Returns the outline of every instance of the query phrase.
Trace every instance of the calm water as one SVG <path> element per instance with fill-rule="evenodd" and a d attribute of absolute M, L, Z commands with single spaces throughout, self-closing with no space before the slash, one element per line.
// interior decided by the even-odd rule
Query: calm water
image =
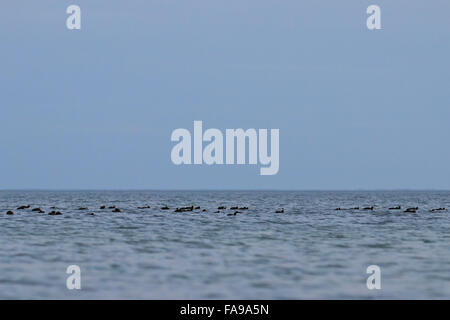
<path fill-rule="evenodd" d="M 428 212 L 431 208 L 450 207 L 450 192 L 134 192 L 81 192 L 1 191 L 0 199 L 0 298 L 76 299 L 81 298 L 168 298 L 179 299 L 222 298 L 226 299 L 257 298 L 283 299 L 288 298 L 450 298 L 450 212 Z M 366 288 L 366 267 L 373 264 L 381 266 L 382 289 L 370 291 Z M 66 289 L 66 267 L 72 263 L 81 267 L 82 290 Z M 227 216 L 230 210 L 214 213 L 221 206 L 248 206 L 249 210 L 235 216 Z M 200 205 L 206 211 L 173 213 L 173 207 Z M 376 205 L 374 211 L 334 211 L 336 207 L 350 207 Z M 390 212 L 387 208 L 396 205 L 420 208 L 416 213 Z M 120 214 L 98 209 L 102 205 L 114 205 L 121 209 Z M 64 214 L 60 216 L 46 215 L 54 205 Z M 18 211 L 17 206 L 31 204 L 31 209 Z M 46 213 L 31 212 L 32 207 L 41 207 Z M 283 215 L 274 212 L 282 206 L 286 210 Z M 164 211 L 159 208 L 167 204 L 172 210 Z M 6 215 L 6 210 L 13 210 L 16 215 Z M 79 211 L 78 207 L 88 207 L 89 211 Z M 149 204 L 151 209 L 136 209 Z"/>

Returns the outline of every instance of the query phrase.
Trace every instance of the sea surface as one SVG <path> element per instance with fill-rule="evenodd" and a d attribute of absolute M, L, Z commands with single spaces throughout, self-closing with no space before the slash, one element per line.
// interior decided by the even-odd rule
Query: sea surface
<path fill-rule="evenodd" d="M 0 298 L 5 299 L 332 299 L 400 299 L 409 298 L 450 299 L 450 211 L 429 212 L 434 208 L 450 208 L 450 192 L 382 191 L 373 192 L 201 191 L 0 191 Z M 366 285 L 367 269 L 371 264 L 381 267 L 381 290 L 369 290 Z M 69 290 L 66 286 L 68 265 L 78 265 L 81 270 L 81 290 Z M 174 213 L 174 208 L 193 205 L 202 208 L 191 212 Z M 118 207 L 122 212 L 99 209 L 101 205 Z M 416 213 L 403 213 L 405 207 L 420 207 Z M 235 215 L 232 206 L 249 207 Z M 34 207 L 40 207 L 45 213 L 31 212 Z M 16 210 L 20 205 L 30 205 L 30 209 Z M 403 210 L 388 210 L 395 205 L 401 205 Z M 60 211 L 62 215 L 47 215 L 52 210 Z M 360 210 L 365 206 L 374 206 L 374 210 Z M 216 213 L 218 206 L 228 207 Z M 283 207 L 285 213 L 274 213 Z M 359 206 L 359 210 L 343 210 Z M 161 210 L 166 204 L 171 210 Z M 5 215 L 11 209 L 15 215 Z M 151 208 L 137 209 L 148 204 Z M 77 210 L 85 206 L 89 210 Z"/>

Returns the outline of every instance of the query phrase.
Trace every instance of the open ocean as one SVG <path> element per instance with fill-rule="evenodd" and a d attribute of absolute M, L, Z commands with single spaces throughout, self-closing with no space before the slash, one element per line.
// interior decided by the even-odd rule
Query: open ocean
<path fill-rule="evenodd" d="M 450 208 L 450 192 L 388 191 L 364 192 L 210 191 L 0 191 L 0 299 L 111 299 L 300 299 L 411 298 L 450 299 L 450 212 L 446 210 L 430 212 L 433 208 Z M 81 290 L 67 290 L 66 285 L 66 267 L 74 264 L 81 268 Z M 366 285 L 368 265 L 378 265 L 381 269 L 381 290 L 368 290 Z M 202 208 L 188 212 L 173 213 L 174 208 L 193 205 Z M 231 206 L 249 207 L 234 216 Z M 118 207 L 121 212 L 99 209 L 101 205 Z M 402 212 L 406 207 L 419 207 L 416 213 Z M 359 210 L 334 210 L 338 207 L 344 209 L 359 206 Z M 62 215 L 47 215 L 52 210 L 60 211 Z M 218 206 L 227 206 L 226 210 L 216 213 Z M 396 205 L 402 206 L 402 210 L 387 210 Z M 30 205 L 29 209 L 17 210 L 20 205 Z M 30 211 L 39 206 L 45 213 Z M 360 210 L 365 206 L 374 206 L 374 210 Z M 274 213 L 283 207 L 285 213 Z M 166 204 L 171 210 L 161 210 Z M 10 209 L 15 215 L 6 215 Z M 83 206 L 89 210 L 77 210 Z M 151 208 L 137 209 L 147 205 Z"/>

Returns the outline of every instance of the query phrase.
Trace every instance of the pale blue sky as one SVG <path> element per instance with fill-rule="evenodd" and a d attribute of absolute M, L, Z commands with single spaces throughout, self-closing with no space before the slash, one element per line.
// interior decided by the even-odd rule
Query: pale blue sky
<path fill-rule="evenodd" d="M 1 115 L 0 138 L 0 189 L 26 188 L 197 189 L 388 189 L 402 188 L 423 189 L 450 189 L 450 62 L 450 2 L 446 0 L 344 1 L 209 0 L 185 1 L 86 1 L 17 1 L 2 2 L 0 13 L 0 97 Z M 192 128 L 194 120 L 203 120 L 204 128 L 280 128 L 280 170 L 276 176 L 259 176 L 259 166 L 174 166 L 170 160 L 171 132 L 177 128 Z M 82 31 L 70 31 L 65 28 L 66 7 L 76 3 L 82 8 Z M 366 7 L 377 3 L 382 9 L 382 31 L 369 31 L 366 27 Z"/>

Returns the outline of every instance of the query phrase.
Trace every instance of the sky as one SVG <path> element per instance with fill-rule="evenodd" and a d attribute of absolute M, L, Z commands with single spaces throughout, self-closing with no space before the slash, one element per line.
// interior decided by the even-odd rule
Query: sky
<path fill-rule="evenodd" d="M 257 0 L 189 0 L 71 1 L 51 0 L 31 1 L 17 0 L 2 3 L 0 11 L 0 189 L 273 189 L 294 190 L 415 189 L 450 189 L 450 61 L 450 2 L 446 0 L 297 1 Z M 205 129 L 250 128 L 278 128 L 280 133 L 279 174 L 261 177 L 258 165 L 173 165 L 170 156 L 174 143 L 170 141 L 172 130 L 183 127 L 193 132 L 193 120 L 201 120 Z M 382 30 L 369 31 L 366 26 L 366 8 L 372 4 L 380 5 Z M 66 8 L 73 3 L 81 7 L 81 30 L 68 30 Z"/>

